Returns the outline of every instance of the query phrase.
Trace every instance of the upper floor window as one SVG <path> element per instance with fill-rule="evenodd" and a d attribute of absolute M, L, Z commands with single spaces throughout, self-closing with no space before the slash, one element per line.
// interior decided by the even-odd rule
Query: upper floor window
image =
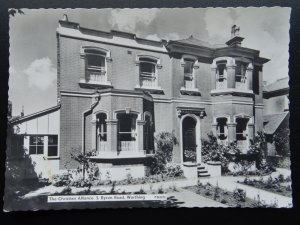
<path fill-rule="evenodd" d="M 107 81 L 106 70 L 106 53 L 95 49 L 87 49 L 85 50 L 86 60 L 86 77 L 88 81 L 105 82 Z"/>
<path fill-rule="evenodd" d="M 184 61 L 184 84 L 186 89 L 191 89 L 195 88 L 194 79 L 194 67 L 195 61 L 193 59 L 185 58 Z"/>
<path fill-rule="evenodd" d="M 236 65 L 235 72 L 235 76 L 236 88 L 241 89 L 245 89 L 247 84 L 246 83 L 247 79 L 246 78 L 246 72 L 247 66 L 246 64 L 241 62 L 237 62 Z"/>
<path fill-rule="evenodd" d="M 143 87 L 153 87 L 157 86 L 157 72 L 156 68 L 157 64 L 157 60 L 155 59 L 145 57 L 141 57 L 140 59 L 139 57 L 140 73 L 140 86 Z"/>
<path fill-rule="evenodd" d="M 217 61 L 216 78 L 216 88 L 219 89 L 226 89 L 227 87 L 227 74 L 226 61 L 219 61 L 218 63 Z"/>

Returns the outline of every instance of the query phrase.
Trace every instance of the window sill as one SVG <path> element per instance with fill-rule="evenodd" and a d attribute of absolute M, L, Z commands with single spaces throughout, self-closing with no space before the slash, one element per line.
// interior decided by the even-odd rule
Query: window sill
<path fill-rule="evenodd" d="M 233 88 L 229 88 L 225 89 L 219 89 L 211 90 L 211 92 L 210 92 L 212 96 L 225 95 L 233 95 L 237 96 L 252 97 L 254 94 L 252 90 L 245 90 Z"/>
<path fill-rule="evenodd" d="M 88 83 L 85 79 L 81 79 L 79 82 L 79 86 L 83 88 L 108 88 L 113 87 L 111 82 L 109 81 L 105 82 L 93 81 L 88 81 Z"/>
<path fill-rule="evenodd" d="M 161 87 L 157 86 L 152 87 L 146 86 L 148 87 L 137 85 L 135 88 L 135 90 L 139 90 L 151 92 L 149 93 L 154 94 L 164 94 L 164 92 Z"/>
<path fill-rule="evenodd" d="M 58 160 L 61 158 L 58 156 L 46 156 L 44 157 L 48 160 Z"/>
<path fill-rule="evenodd" d="M 197 89 L 199 88 L 188 89 L 184 87 L 181 87 L 180 92 L 182 95 L 198 96 L 201 96 L 201 94 L 199 90 Z"/>

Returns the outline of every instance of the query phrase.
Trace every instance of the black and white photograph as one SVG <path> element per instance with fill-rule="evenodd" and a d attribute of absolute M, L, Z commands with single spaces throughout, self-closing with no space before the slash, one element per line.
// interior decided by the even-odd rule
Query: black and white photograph
<path fill-rule="evenodd" d="M 4 212 L 73 209 L 185 207 L 244 208 L 293 208 L 290 152 L 289 105 L 289 36 L 291 7 L 254 7 L 220 8 L 206 8 L 82 9 L 9 9 L 9 80 L 5 171 Z"/>

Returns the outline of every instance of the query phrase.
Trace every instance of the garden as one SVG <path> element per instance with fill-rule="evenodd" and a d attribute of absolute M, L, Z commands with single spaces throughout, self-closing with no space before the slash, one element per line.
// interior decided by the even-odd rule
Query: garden
<path fill-rule="evenodd" d="M 222 189 L 218 186 L 219 185 L 214 186 L 209 183 L 203 184 L 200 181 L 197 186 L 187 187 L 188 190 L 193 191 L 193 192 L 202 196 L 213 200 L 228 206 L 231 207 L 239 207 L 246 208 L 244 207 L 255 208 L 259 207 L 262 208 L 275 208 L 277 207 L 277 203 L 275 200 L 272 205 L 268 205 L 263 201 L 261 200 L 259 194 L 256 199 L 251 199 L 247 197 L 246 198 L 246 193 L 244 189 L 237 188 L 232 192 Z"/>
<path fill-rule="evenodd" d="M 290 176 L 284 177 L 284 175 L 279 173 L 278 177 L 274 177 L 270 176 L 266 179 L 263 179 L 263 176 L 258 179 L 253 179 L 246 177 L 243 181 L 239 182 L 239 183 L 243 184 L 257 188 L 268 191 L 285 196 L 290 197 L 292 197 L 291 178 Z"/>

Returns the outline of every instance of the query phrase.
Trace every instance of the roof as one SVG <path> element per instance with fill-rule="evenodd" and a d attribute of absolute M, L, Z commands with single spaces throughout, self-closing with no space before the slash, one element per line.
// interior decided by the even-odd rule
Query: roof
<path fill-rule="evenodd" d="M 61 105 L 58 105 L 53 107 L 34 113 L 26 116 L 20 117 L 21 116 L 16 117 L 12 117 L 12 118 L 8 123 L 12 125 L 18 124 L 34 119 L 51 113 L 56 111 L 60 109 Z"/>
<path fill-rule="evenodd" d="M 270 92 L 279 90 L 289 88 L 289 83 L 288 85 L 289 79 L 288 77 L 284 77 L 284 78 L 279 79 L 272 83 L 268 85 L 264 86 L 264 91 L 266 92 Z"/>
<path fill-rule="evenodd" d="M 288 111 L 286 112 L 274 114 L 264 115 L 264 132 L 267 134 L 274 134 L 283 121 L 287 116 L 289 113 Z"/>
<path fill-rule="evenodd" d="M 174 42 L 186 44 L 192 45 L 201 46 L 209 48 L 213 48 L 215 46 L 209 43 L 198 39 L 193 37 L 193 35 L 192 35 L 186 39 L 176 40 L 171 41 Z"/>
<path fill-rule="evenodd" d="M 156 41 L 154 40 L 141 38 L 136 36 L 135 34 L 116 30 L 112 30 L 109 32 L 91 29 L 79 26 L 79 23 L 76 23 L 68 21 L 64 21 L 60 20 L 59 22 L 59 26 L 57 29 L 57 33 L 61 36 L 80 39 L 93 41 L 121 46 L 136 48 L 165 53 L 167 53 L 165 46 L 165 40 Z"/>

